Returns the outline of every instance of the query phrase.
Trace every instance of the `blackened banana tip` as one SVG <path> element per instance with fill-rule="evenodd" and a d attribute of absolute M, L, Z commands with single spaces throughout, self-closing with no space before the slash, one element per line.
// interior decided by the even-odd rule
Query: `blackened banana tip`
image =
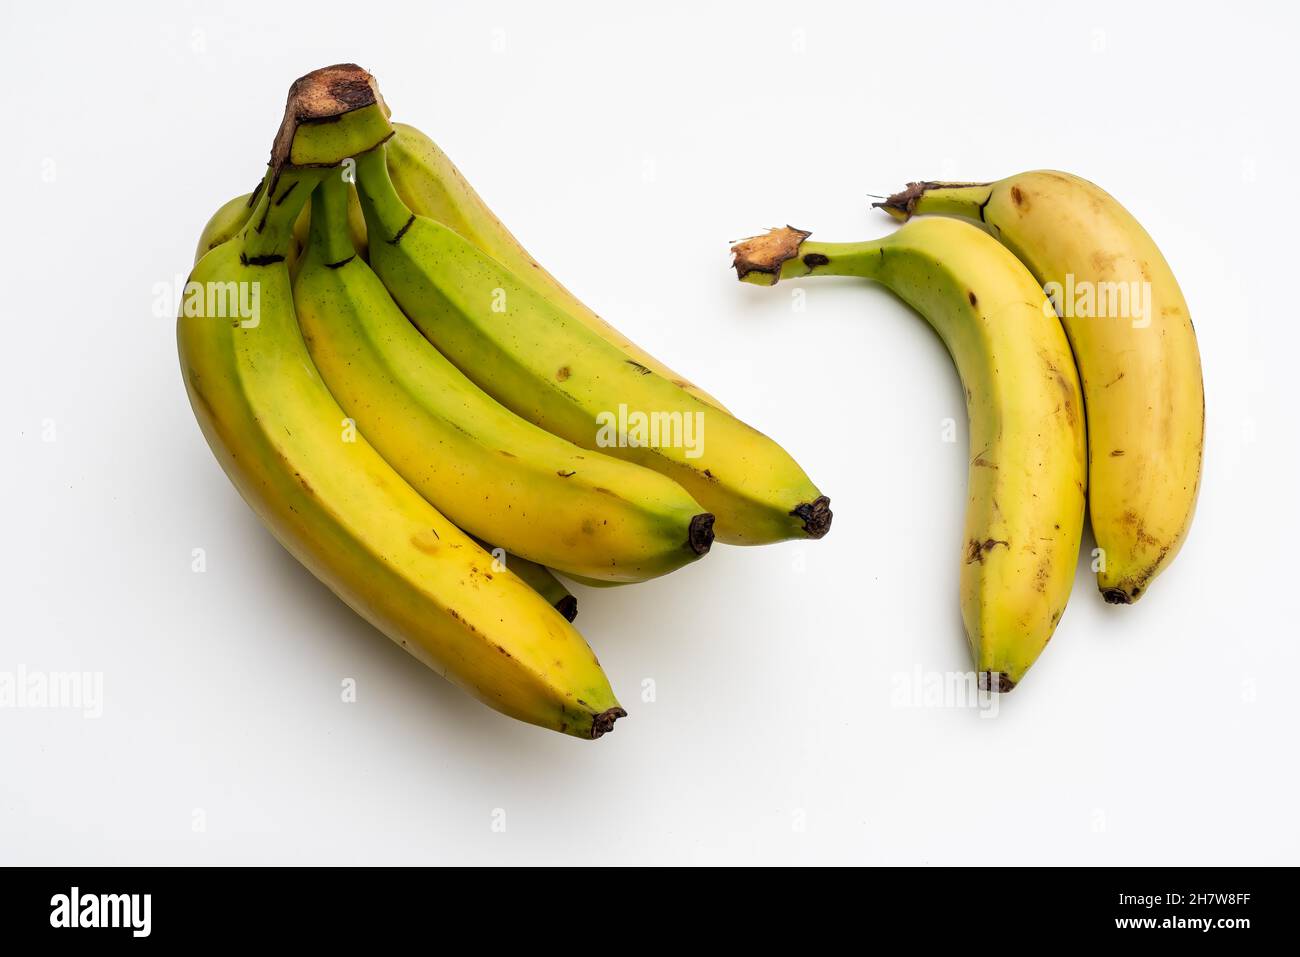
<path fill-rule="evenodd" d="M 571 623 L 575 620 L 577 613 L 577 600 L 575 596 L 571 595 L 566 595 L 555 603 L 555 607 L 564 618 Z"/>
<path fill-rule="evenodd" d="M 620 707 L 614 707 L 594 716 L 591 731 L 591 739 L 595 740 L 612 730 L 616 721 L 620 718 L 626 717 L 626 711 Z"/>
<path fill-rule="evenodd" d="M 1004 672 L 982 671 L 978 677 L 980 691 L 1003 693 L 1007 693 L 1014 689 L 1017 683 Z"/>
<path fill-rule="evenodd" d="M 830 499 L 824 495 L 809 503 L 803 503 L 797 506 L 788 514 L 803 520 L 803 530 L 810 539 L 819 539 L 825 536 L 830 529 L 833 518 L 833 513 L 830 508 Z"/>
<path fill-rule="evenodd" d="M 715 517 L 710 513 L 701 513 L 693 517 L 690 522 L 688 532 L 688 547 L 697 555 L 703 556 L 708 553 L 715 539 L 714 530 Z"/>

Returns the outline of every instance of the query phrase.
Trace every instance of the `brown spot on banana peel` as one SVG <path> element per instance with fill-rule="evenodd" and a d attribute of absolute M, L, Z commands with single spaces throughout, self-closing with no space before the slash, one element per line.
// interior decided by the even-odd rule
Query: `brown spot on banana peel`
<path fill-rule="evenodd" d="M 983 564 L 986 556 L 992 549 L 999 545 L 1009 548 L 1009 542 L 1004 540 L 997 540 L 990 538 L 983 541 L 972 539 L 968 544 L 967 551 L 966 564 L 977 563 Z"/>
<path fill-rule="evenodd" d="M 1018 208 L 1027 209 L 1029 204 L 1023 192 L 1019 186 L 1012 186 L 1010 192 L 1011 200 Z"/>
<path fill-rule="evenodd" d="M 809 503 L 803 503 L 795 507 L 789 514 L 794 517 L 800 518 L 803 522 L 803 529 L 809 538 L 816 540 L 825 536 L 831 527 L 833 517 L 833 513 L 830 508 L 830 499 L 824 495 Z"/>
<path fill-rule="evenodd" d="M 766 234 L 747 238 L 732 246 L 733 265 L 740 280 L 753 273 L 772 276 L 774 282 L 779 278 L 782 265 L 787 261 L 797 257 L 802 243 L 812 234 L 808 231 L 786 226 L 769 230 Z"/>
<path fill-rule="evenodd" d="M 557 370 L 556 375 L 556 379 L 559 381 L 566 381 L 571 375 L 571 371 L 570 367 L 566 365 Z"/>

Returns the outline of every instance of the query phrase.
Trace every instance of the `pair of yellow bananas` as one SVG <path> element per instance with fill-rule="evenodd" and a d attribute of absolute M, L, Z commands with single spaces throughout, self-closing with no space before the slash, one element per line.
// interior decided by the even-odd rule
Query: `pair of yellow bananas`
<path fill-rule="evenodd" d="M 792 276 L 856 276 L 881 282 L 926 318 L 945 342 L 965 386 L 970 432 L 968 492 L 960 584 L 962 618 L 983 688 L 1010 691 L 1038 657 L 1062 617 L 1073 582 L 1087 507 L 1098 548 L 1091 557 L 1101 594 L 1111 604 L 1135 603 L 1176 555 L 1190 528 L 1200 482 L 1204 428 L 1204 396 L 1198 347 L 1187 305 L 1167 261 L 1139 222 L 1106 192 L 1077 176 L 1040 170 L 989 183 L 920 182 L 876 205 L 906 224 L 876 242 L 832 244 L 808 241 L 808 233 L 786 227 L 733 247 L 738 276 L 763 285 Z M 950 217 L 909 221 L 916 213 Z"/>
<path fill-rule="evenodd" d="M 831 523 L 829 501 L 783 449 L 615 332 L 534 262 L 431 141 L 413 128 L 393 125 L 372 76 L 352 64 L 319 69 L 294 83 L 264 180 L 253 193 L 224 205 L 205 228 L 177 323 L 181 367 L 194 413 L 218 460 L 250 506 L 288 550 L 355 610 L 428 666 L 507 715 L 582 738 L 599 738 L 624 713 L 589 646 L 572 626 L 572 598 L 546 567 L 597 585 L 636 582 L 671 572 L 707 554 L 714 539 L 744 545 L 823 536 Z"/>

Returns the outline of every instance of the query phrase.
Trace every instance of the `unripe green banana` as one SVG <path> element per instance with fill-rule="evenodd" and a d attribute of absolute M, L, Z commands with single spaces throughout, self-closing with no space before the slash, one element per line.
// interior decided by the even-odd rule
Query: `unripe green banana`
<path fill-rule="evenodd" d="M 807 242 L 808 233 L 786 227 L 735 246 L 737 275 L 749 282 L 772 285 L 780 278 L 830 275 L 863 277 L 881 282 L 925 317 L 944 340 L 965 386 L 970 430 L 968 497 L 961 570 L 961 613 L 983 688 L 1009 692 L 1044 649 L 1064 611 L 1075 572 L 1084 515 L 1086 472 L 1084 405 L 1070 350 L 1061 326 L 1033 277 L 1007 250 L 974 227 L 951 220 L 926 220 L 907 225 L 880 240 L 861 243 Z"/>
<path fill-rule="evenodd" d="M 716 517 L 716 534 L 724 543 L 755 544 L 825 535 L 832 520 L 828 502 L 793 459 L 772 440 L 641 364 L 536 293 L 509 270 L 445 225 L 414 214 L 394 191 L 381 148 L 357 157 L 358 188 L 370 238 L 370 263 L 405 314 L 443 354 L 490 395 L 521 416 L 575 444 L 644 465 L 675 480 Z"/>
<path fill-rule="evenodd" d="M 1017 255 L 1045 288 L 1050 289 L 1072 347 L 1087 404 L 1090 449 L 1089 516 L 1100 551 L 1095 560 L 1098 586 L 1107 602 L 1126 605 L 1138 600 L 1178 553 L 1190 529 L 1200 485 L 1204 438 L 1204 393 L 1199 352 L 1189 309 L 1171 269 L 1150 235 L 1120 203 L 1093 183 L 1059 171 L 1034 171 L 983 184 L 918 183 L 878 205 L 898 219 L 928 213 L 959 217 L 980 225 Z"/>

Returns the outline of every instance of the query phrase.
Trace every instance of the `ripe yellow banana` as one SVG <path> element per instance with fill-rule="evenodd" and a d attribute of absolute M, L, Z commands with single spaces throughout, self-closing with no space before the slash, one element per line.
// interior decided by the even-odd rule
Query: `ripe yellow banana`
<path fill-rule="evenodd" d="M 499 547 L 470 536 L 482 548 L 492 556 L 494 570 L 501 568 L 511 571 L 548 602 L 568 621 L 575 621 L 578 609 L 577 599 L 550 570 L 541 565 L 510 553 Z"/>
<path fill-rule="evenodd" d="M 734 246 L 738 277 L 757 284 L 774 284 L 779 278 L 830 275 L 863 277 L 881 282 L 926 318 L 945 342 L 965 387 L 970 428 L 970 465 L 961 577 L 961 613 L 983 688 L 1009 692 L 1039 655 L 1063 614 L 1075 572 L 1084 513 L 1086 473 L 1086 446 L 1083 401 L 1068 342 L 1034 278 L 1005 248 L 965 222 L 921 219 L 873 242 L 832 244 L 807 241 L 808 233 L 786 227 Z"/>
<path fill-rule="evenodd" d="M 1127 605 L 1137 600 L 1180 550 L 1191 524 L 1199 488 L 1203 454 L 1204 396 L 1199 350 L 1188 307 L 1170 267 L 1150 236 L 1125 208 L 1095 184 L 1066 173 L 1039 170 L 984 184 L 915 183 L 879 205 L 901 221 L 918 212 L 960 217 L 980 224 L 1015 253 L 1049 292 L 1068 334 L 1086 397 L 1090 455 L 1089 515 L 1100 552 L 1096 561 L 1098 585 L 1107 602 Z"/>
<path fill-rule="evenodd" d="M 348 125 L 374 116 L 358 106 L 355 82 L 339 87 L 339 67 L 300 79 L 285 111 L 288 134 L 278 137 L 267 188 L 240 236 L 205 255 L 193 271 L 176 328 L 181 367 L 194 412 L 215 455 L 244 498 L 285 547 L 348 604 L 422 662 L 498 710 L 515 718 L 583 738 L 600 737 L 623 714 L 590 648 L 566 620 L 510 571 L 492 572 L 490 557 L 418 495 L 349 424 L 312 364 L 298 329 L 286 261 L 293 220 L 326 170 L 296 166 L 289 158 L 303 154 L 319 165 L 331 155 L 324 146 L 298 143 L 292 126 L 326 131 L 326 138 L 349 156 L 360 133 Z"/>
<path fill-rule="evenodd" d="M 356 422 L 360 432 L 417 491 L 462 529 L 548 567 L 585 577 L 618 581 L 641 581 L 673 571 L 707 553 L 713 539 L 713 518 L 681 486 L 654 471 L 576 446 L 510 412 L 472 382 L 428 342 L 394 304 L 382 282 L 356 253 L 347 226 L 348 183 L 329 175 L 313 195 L 310 240 L 292 290 L 299 321 L 315 366 L 339 403 Z"/>
<path fill-rule="evenodd" d="M 410 125 L 395 123 L 387 152 L 387 164 L 395 189 L 412 212 L 443 224 L 514 272 L 519 281 L 552 305 L 583 324 L 644 367 L 674 383 L 706 403 L 723 408 L 717 400 L 658 361 L 581 302 L 530 255 L 489 208 L 442 150 L 427 136 Z"/>
<path fill-rule="evenodd" d="M 675 480 L 716 517 L 716 534 L 725 543 L 754 544 L 825 535 L 832 519 L 828 501 L 787 453 L 767 437 L 632 359 L 586 326 L 535 293 L 506 268 L 446 226 L 413 213 L 394 191 L 381 148 L 357 157 L 358 188 L 370 238 L 370 264 L 400 307 L 433 344 L 474 382 L 515 413 L 578 445 L 646 466 Z"/>

